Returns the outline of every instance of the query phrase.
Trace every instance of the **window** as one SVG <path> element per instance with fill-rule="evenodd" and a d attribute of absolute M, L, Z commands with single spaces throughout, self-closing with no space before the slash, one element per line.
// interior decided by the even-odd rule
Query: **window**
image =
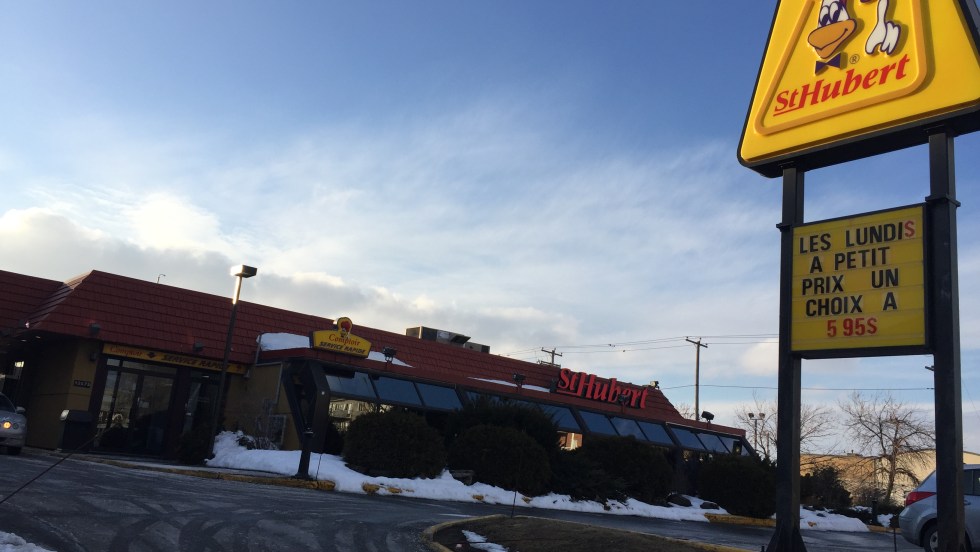
<path fill-rule="evenodd" d="M 583 410 L 579 412 L 589 431 L 600 434 L 609 435 L 617 435 L 615 428 L 606 416 L 595 412 L 585 411 Z"/>
<path fill-rule="evenodd" d="M 718 436 L 724 445 L 732 452 L 738 454 L 745 455 L 750 454 L 742 444 L 741 439 L 725 436 Z"/>
<path fill-rule="evenodd" d="M 350 377 L 345 377 L 328 374 L 325 376 L 332 394 L 373 399 L 377 398 L 367 373 L 353 372 Z"/>
<path fill-rule="evenodd" d="M 446 410 L 457 410 L 461 408 L 461 401 L 453 388 L 421 383 L 416 384 L 419 393 L 425 405 L 430 408 Z"/>
<path fill-rule="evenodd" d="M 649 422 L 639 421 L 638 423 L 648 440 L 653 443 L 666 446 L 673 447 L 674 443 L 666 429 L 663 425 Z"/>
<path fill-rule="evenodd" d="M 380 400 L 384 402 L 390 402 L 418 406 L 422 405 L 421 399 L 412 382 L 388 377 L 379 377 L 374 383 Z"/>
<path fill-rule="evenodd" d="M 640 440 L 646 440 L 645 436 L 635 420 L 616 417 L 611 417 L 612 423 L 619 435 L 624 436 L 632 436 Z"/>
<path fill-rule="evenodd" d="M 695 433 L 689 430 L 672 426 L 671 430 L 680 446 L 683 448 L 700 451 L 706 450 L 704 446 Z"/>
<path fill-rule="evenodd" d="M 980 477 L 980 470 L 966 469 L 968 470 L 964 470 L 963 491 L 963 495 L 975 495 L 980 494 L 980 481 L 978 481 L 978 477 Z"/>
<path fill-rule="evenodd" d="M 538 407 L 546 414 L 550 415 L 552 419 L 556 424 L 559 430 L 567 431 L 577 433 L 582 431 L 580 426 L 569 408 L 558 406 L 543 404 L 539 404 Z"/>
<path fill-rule="evenodd" d="M 709 451 L 719 453 L 729 453 L 729 450 L 717 435 L 706 433 L 699 433 L 698 437 Z"/>

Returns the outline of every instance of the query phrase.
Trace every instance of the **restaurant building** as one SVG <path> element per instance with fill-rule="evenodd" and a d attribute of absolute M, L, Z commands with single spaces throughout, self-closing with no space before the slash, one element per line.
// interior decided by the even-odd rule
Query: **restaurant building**
<path fill-rule="evenodd" d="M 0 271 L 0 390 L 28 412 L 29 424 L 28 447 L 74 449 L 174 458 L 181 435 L 211 422 L 221 380 L 227 381 L 219 411 L 221 428 L 239 429 L 287 449 L 299 449 L 307 436 L 317 436 L 308 448 L 321 452 L 325 423 L 342 429 L 360 413 L 399 407 L 418 412 L 438 428 L 451 412 L 478 398 L 531 405 L 549 413 L 556 422 L 562 447 L 575 448 L 594 436 L 624 435 L 669 450 L 676 460 L 698 459 L 711 454 L 751 454 L 744 430 L 682 417 L 656 384 L 638 385 L 545 363 L 532 363 L 491 354 L 488 346 L 472 343 L 466 335 L 421 326 L 407 329 L 404 334 L 357 326 L 348 318 L 331 319 L 240 301 L 232 334 L 228 332 L 232 306 L 228 298 L 97 271 L 63 282 Z M 231 335 L 226 378 L 221 378 L 226 340 Z"/>

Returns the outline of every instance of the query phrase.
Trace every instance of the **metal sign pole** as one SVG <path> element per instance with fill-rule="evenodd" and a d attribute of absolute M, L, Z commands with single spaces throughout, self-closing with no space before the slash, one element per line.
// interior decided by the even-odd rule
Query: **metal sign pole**
<path fill-rule="evenodd" d="M 793 228 L 803 222 L 804 194 L 804 173 L 794 168 L 788 168 L 783 170 L 783 204 L 782 221 L 778 226 L 781 232 L 779 343 L 777 434 L 777 479 L 776 530 L 767 548 L 767 552 L 806 552 L 800 531 L 800 430 L 801 408 L 801 358 L 792 352 L 791 334 L 792 324 Z"/>
<path fill-rule="evenodd" d="M 929 135 L 930 179 L 930 195 L 927 199 L 928 208 L 931 293 L 931 303 L 929 325 L 934 361 L 936 444 L 937 510 L 940 552 L 960 552 L 965 550 L 962 471 L 963 457 L 958 280 L 956 225 L 956 210 L 959 205 L 955 197 L 953 137 L 944 130 Z"/>

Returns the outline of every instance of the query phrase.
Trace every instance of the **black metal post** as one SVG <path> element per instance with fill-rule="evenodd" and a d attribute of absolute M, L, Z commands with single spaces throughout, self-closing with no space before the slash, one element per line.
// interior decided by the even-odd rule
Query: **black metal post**
<path fill-rule="evenodd" d="M 776 525 L 775 532 L 767 548 L 767 552 L 806 552 L 800 531 L 800 480 L 801 358 L 792 353 L 792 297 L 793 231 L 795 226 L 803 222 L 804 192 L 804 173 L 794 168 L 788 168 L 783 170 L 783 192 L 782 221 L 778 226 L 781 236 L 779 343 L 777 437 L 777 480 Z"/>
<path fill-rule="evenodd" d="M 226 337 L 216 401 L 212 408 L 212 414 L 210 427 L 211 443 L 208 458 L 214 457 L 214 446 L 216 441 L 218 421 L 223 399 L 233 335 L 237 314 L 237 310 L 243 277 L 242 273 L 236 274 L 236 281 L 233 296 L 231 312 Z"/>
<path fill-rule="evenodd" d="M 927 227 L 930 257 L 930 303 L 929 336 L 934 359 L 937 497 L 937 513 L 939 537 L 939 551 L 944 552 L 960 552 L 965 550 L 962 474 L 963 457 L 958 280 L 956 224 L 956 210 L 959 205 L 955 197 L 953 137 L 944 130 L 929 135 L 930 179 L 930 195 L 927 199 Z"/>

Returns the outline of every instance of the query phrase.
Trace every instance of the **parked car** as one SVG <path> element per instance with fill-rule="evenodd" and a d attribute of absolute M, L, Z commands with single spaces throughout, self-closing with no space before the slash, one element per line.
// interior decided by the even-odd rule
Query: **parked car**
<path fill-rule="evenodd" d="M 936 483 L 936 475 L 934 471 L 913 491 L 907 495 L 904 508 L 899 515 L 899 524 L 904 538 L 915 545 L 921 545 L 926 552 L 934 552 L 938 550 Z M 969 464 L 964 466 L 963 492 L 964 496 L 964 517 L 968 550 L 973 550 L 972 543 L 980 543 L 980 464 Z"/>
<path fill-rule="evenodd" d="M 8 397 L 0 393 L 0 446 L 5 446 L 7 454 L 14 455 L 19 454 L 25 443 L 27 431 L 27 423 L 26 412 L 23 407 L 15 407 Z"/>

